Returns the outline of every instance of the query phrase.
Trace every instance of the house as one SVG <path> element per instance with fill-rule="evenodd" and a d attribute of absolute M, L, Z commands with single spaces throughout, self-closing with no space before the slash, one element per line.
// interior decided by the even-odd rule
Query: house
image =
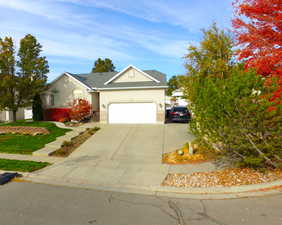
<path fill-rule="evenodd" d="M 69 108 L 69 103 L 76 99 L 82 98 L 87 100 L 91 105 L 96 119 L 102 123 L 142 123 L 146 124 L 157 123 L 164 123 L 165 119 L 165 89 L 167 88 L 166 75 L 156 70 L 146 70 L 142 71 L 134 66 L 130 65 L 120 72 L 111 72 L 80 74 L 74 74 L 66 72 L 49 84 L 48 90 L 44 93 L 43 98 L 44 108 L 48 110 L 53 109 L 58 111 Z"/>
<path fill-rule="evenodd" d="M 189 104 L 185 98 L 184 100 L 184 95 L 183 90 L 179 89 L 177 89 L 173 91 L 171 96 L 166 96 L 166 107 L 169 108 L 173 107 L 174 106 L 185 106 L 185 107 Z"/>
<path fill-rule="evenodd" d="M 16 115 L 17 119 L 17 120 L 32 119 L 32 111 L 31 107 L 26 107 L 28 108 L 21 108 L 18 110 Z M 12 111 L 4 110 L 5 111 L 0 111 L 0 122 L 5 122 L 14 120 L 13 119 L 13 115 Z"/>

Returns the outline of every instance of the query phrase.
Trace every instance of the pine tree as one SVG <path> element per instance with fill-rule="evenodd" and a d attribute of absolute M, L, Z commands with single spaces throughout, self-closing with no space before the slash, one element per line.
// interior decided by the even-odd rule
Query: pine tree
<path fill-rule="evenodd" d="M 41 94 L 37 94 L 37 96 L 36 94 L 33 100 L 32 106 L 33 120 L 36 121 L 42 121 L 43 119 L 43 114 L 42 101 L 40 95 Z"/>

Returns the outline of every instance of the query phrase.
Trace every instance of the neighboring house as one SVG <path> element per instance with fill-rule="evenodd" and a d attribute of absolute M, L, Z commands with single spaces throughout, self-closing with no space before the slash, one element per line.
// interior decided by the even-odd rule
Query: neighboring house
<path fill-rule="evenodd" d="M 32 119 L 32 112 L 31 108 L 21 108 L 17 111 L 16 118 L 17 116 L 17 120 L 30 119 Z M 12 121 L 13 119 L 13 115 L 12 111 L 7 111 L 8 110 L 4 111 L 0 111 L 0 122 Z"/>
<path fill-rule="evenodd" d="M 156 70 L 147 70 L 143 71 L 131 65 L 120 72 L 91 73 L 87 74 L 78 74 L 64 73 L 52 82 L 49 86 L 48 90 L 44 93 L 43 98 L 44 108 L 49 109 L 68 108 L 70 103 L 75 99 L 82 98 L 88 100 L 91 105 L 97 120 L 103 123 L 164 123 L 165 119 L 165 89 L 167 88 L 166 75 Z"/>
<path fill-rule="evenodd" d="M 184 100 L 184 95 L 182 90 L 180 89 L 178 89 L 173 91 L 171 96 L 166 96 L 166 104 L 167 108 L 169 108 L 175 106 L 187 106 L 189 104 L 185 98 Z"/>

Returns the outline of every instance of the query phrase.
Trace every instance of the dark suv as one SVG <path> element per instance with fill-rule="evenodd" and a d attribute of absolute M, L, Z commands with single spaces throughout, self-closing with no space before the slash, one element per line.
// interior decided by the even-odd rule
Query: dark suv
<path fill-rule="evenodd" d="M 188 107 L 180 106 L 175 106 L 177 107 L 173 107 L 170 111 L 169 117 L 170 121 L 175 122 L 189 122 L 190 118 L 191 120 L 191 115 L 188 109 L 186 108 Z"/>

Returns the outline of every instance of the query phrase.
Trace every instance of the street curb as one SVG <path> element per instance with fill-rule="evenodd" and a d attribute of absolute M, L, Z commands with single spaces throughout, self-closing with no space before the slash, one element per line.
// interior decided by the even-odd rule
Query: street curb
<path fill-rule="evenodd" d="M 109 186 L 86 183 L 77 180 L 76 182 L 64 181 L 60 180 L 60 181 L 50 178 L 34 177 L 27 176 L 29 177 L 23 177 L 22 179 L 30 182 L 47 184 L 57 186 L 65 186 L 69 187 L 86 189 L 102 191 L 108 191 L 133 194 L 152 195 L 163 197 L 179 198 L 211 200 L 227 199 L 231 199 L 251 197 L 260 197 L 264 196 L 282 194 L 282 180 L 264 184 L 252 185 L 246 185 L 238 187 L 208 188 L 193 188 L 186 189 L 180 188 L 156 186 L 148 187 L 144 186 L 124 185 L 113 185 Z"/>

